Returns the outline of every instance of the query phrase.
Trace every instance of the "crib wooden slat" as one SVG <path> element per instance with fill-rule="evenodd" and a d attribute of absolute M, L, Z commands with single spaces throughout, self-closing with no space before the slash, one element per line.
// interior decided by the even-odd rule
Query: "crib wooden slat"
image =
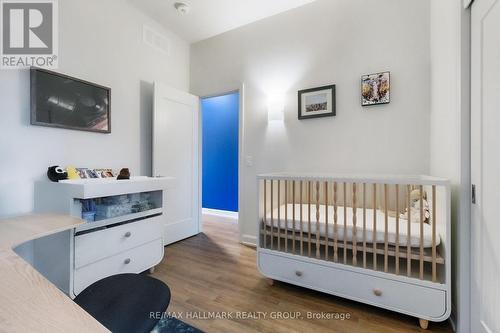
<path fill-rule="evenodd" d="M 324 192 L 325 198 L 325 238 L 328 242 L 329 236 L 328 229 L 328 209 L 329 205 L 328 198 L 328 183 L 326 180 L 324 183 L 324 188 L 325 194 Z M 325 260 L 328 260 L 329 255 L 328 254 L 328 247 L 329 249 L 328 243 L 325 246 Z"/>
<path fill-rule="evenodd" d="M 436 208 L 436 187 L 434 184 L 432 187 L 432 222 L 431 220 L 432 226 L 432 282 L 436 282 L 437 281 L 436 260 Z"/>
<path fill-rule="evenodd" d="M 274 192 L 274 180 L 271 179 L 270 182 L 270 192 L 271 198 L 270 202 L 271 218 L 271 249 L 275 250 L 274 249 L 274 221 L 273 210 Z"/>
<path fill-rule="evenodd" d="M 423 186 L 421 185 L 419 186 L 420 196 L 419 200 L 420 202 L 420 247 L 419 274 L 419 278 L 422 279 L 424 278 L 424 262 L 423 258 L 424 254 L 424 244 L 423 239 L 424 225 L 424 214 L 423 207 L 424 209 L 423 200 Z"/>
<path fill-rule="evenodd" d="M 284 187 L 285 193 L 285 199 L 284 197 L 285 205 L 285 214 L 284 218 L 285 226 L 285 235 L 288 235 L 288 180 L 285 180 L 285 185 L 284 183 L 285 189 Z M 288 252 L 288 241 L 285 237 L 284 241 L 285 245 L 285 252 Z"/>
<path fill-rule="evenodd" d="M 308 181 L 308 256 L 311 256 L 311 181 Z"/>
<path fill-rule="evenodd" d="M 292 242 L 293 240 L 292 247 L 292 251 L 295 255 L 296 247 L 296 237 L 295 233 L 296 233 L 295 214 L 295 207 L 296 197 L 295 190 L 296 182 L 297 181 L 293 180 L 292 185 Z"/>
<path fill-rule="evenodd" d="M 395 191 L 396 191 L 395 195 L 396 205 L 395 210 L 396 208 L 396 217 L 395 215 L 396 223 L 396 235 L 395 256 L 395 272 L 398 276 L 399 274 L 399 213 L 399 186 L 397 183 L 395 186 Z"/>
<path fill-rule="evenodd" d="M 343 185 L 343 205 L 344 221 L 343 219 L 344 225 L 343 233 L 344 245 L 343 254 L 344 260 L 344 264 L 347 264 L 347 203 L 346 186 L 346 182 L 344 182 Z"/>
<path fill-rule="evenodd" d="M 303 182 L 304 181 L 300 180 L 300 184 L 299 188 L 300 192 L 300 199 L 299 197 L 300 204 L 299 209 L 300 207 L 300 220 L 299 218 L 300 226 L 300 254 L 302 257 L 303 253 Z"/>
<path fill-rule="evenodd" d="M 440 279 L 438 270 L 444 263 L 444 259 L 438 251 L 439 232 L 437 222 L 438 186 L 431 183 L 409 185 L 400 183 L 388 184 L 382 180 L 377 183 L 370 181 L 366 183 L 354 181 L 313 178 L 262 177 L 258 187 L 261 194 L 259 201 L 260 213 L 259 246 L 264 249 L 294 253 L 313 258 L 386 272 L 436 283 Z M 424 223 L 428 223 L 432 239 L 428 247 L 424 247 L 427 227 Z M 329 218 L 333 219 L 331 235 L 329 228 Z M 339 215 L 343 213 L 343 221 L 339 221 Z M 329 207 L 333 207 L 333 212 L 330 216 Z M 284 203 L 285 211 L 280 210 Z M 320 216 L 324 208 L 324 217 Z M 419 208 L 419 215 L 414 214 Z M 339 232 L 343 226 L 342 236 Z M 288 211 L 289 203 L 292 209 Z"/>
<path fill-rule="evenodd" d="M 411 186 L 407 184 L 407 276 L 410 277 L 411 275 L 411 195 L 410 197 L 411 191 Z"/>
<path fill-rule="evenodd" d="M 280 241 L 281 221 L 281 207 L 280 194 L 281 184 L 281 180 L 278 180 L 277 183 L 278 188 L 277 189 L 277 206 L 278 210 L 277 215 L 277 228 L 278 226 L 277 233 L 277 250 L 279 251 L 281 250 Z"/>
<path fill-rule="evenodd" d="M 416 250 L 411 252 L 411 256 L 412 260 L 419 260 L 420 256 L 418 247 Z M 436 261 L 436 265 L 445 265 L 445 259 L 437 254 Z M 432 263 L 431 250 L 429 253 L 424 255 L 424 262 Z M 395 249 L 390 247 L 389 250 L 389 256 L 394 258 L 395 254 Z M 378 255 L 383 255 L 384 251 L 383 247 L 376 250 Z M 400 252 L 400 258 L 406 258 L 406 252 Z M 324 238 L 320 238 L 320 245 L 324 245 L 326 242 Z M 348 250 L 352 250 L 353 246 L 351 243 L 348 243 Z M 367 253 L 372 253 L 373 249 L 370 247 L 367 248 Z M 362 251 L 362 245 L 358 245 L 357 248 L 358 251 Z M 329 245 L 333 247 L 333 241 L 329 241 Z M 339 247 L 343 248 L 343 243 L 339 243 Z M 267 234 L 270 235 L 270 231 L 267 231 Z M 289 234 L 288 238 L 291 239 L 291 237 Z M 284 237 L 286 235 L 281 235 Z"/>
<path fill-rule="evenodd" d="M 357 208 L 356 183 L 352 183 L 352 203 L 353 219 L 352 224 L 353 222 L 353 229 L 352 233 L 353 243 L 352 257 L 354 267 L 355 266 L 357 266 L 357 219 L 356 212 Z"/>
<path fill-rule="evenodd" d="M 377 246 L 376 238 L 377 228 L 377 211 L 376 202 L 377 204 L 376 195 L 376 191 L 377 185 L 373 183 L 373 230 L 372 234 L 373 248 L 373 268 L 376 272 L 377 268 L 377 250 L 376 252 Z"/>
<path fill-rule="evenodd" d="M 266 239 L 267 237 L 265 231 L 266 231 L 267 221 L 267 181 L 265 178 L 263 181 L 263 192 L 264 190 L 263 197 L 263 204 L 264 216 L 263 229 L 264 233 L 263 236 L 263 240 L 262 245 L 263 243 L 263 248 L 266 248 Z"/>
<path fill-rule="evenodd" d="M 319 203 L 320 193 L 320 184 L 318 180 L 316 183 L 316 258 L 319 259 L 320 257 L 320 207 Z"/>
<path fill-rule="evenodd" d="M 384 184 L 384 272 L 388 272 L 388 184 Z"/>
<path fill-rule="evenodd" d="M 337 222 L 338 218 L 337 209 L 337 184 L 335 181 L 333 184 L 333 191 L 334 211 L 334 261 L 338 263 L 338 227 Z"/>
<path fill-rule="evenodd" d="M 366 264 L 366 183 L 363 183 L 363 266 L 365 269 L 367 265 Z"/>

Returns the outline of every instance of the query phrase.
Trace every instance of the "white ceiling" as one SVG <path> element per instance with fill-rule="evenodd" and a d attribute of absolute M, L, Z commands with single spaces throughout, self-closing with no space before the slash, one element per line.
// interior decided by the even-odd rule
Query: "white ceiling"
<path fill-rule="evenodd" d="M 141 10 L 190 43 L 199 41 L 262 19 L 306 4 L 316 0 L 128 0 Z M 190 5 L 190 10 L 189 14 L 183 15 L 179 14 L 174 7 L 174 2 L 183 2 Z"/>

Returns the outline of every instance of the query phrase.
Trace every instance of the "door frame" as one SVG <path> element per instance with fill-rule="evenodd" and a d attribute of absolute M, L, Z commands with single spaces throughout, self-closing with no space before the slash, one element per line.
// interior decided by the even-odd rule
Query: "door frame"
<path fill-rule="evenodd" d="M 456 191 L 457 218 L 455 228 L 455 242 L 453 246 L 456 269 L 456 276 L 451 275 L 455 280 L 455 287 L 452 291 L 457 292 L 456 299 L 457 304 L 452 304 L 452 315 L 450 319 L 455 332 L 460 333 L 470 333 L 471 317 L 471 308 L 470 304 L 471 296 L 471 179 L 471 74 L 472 67 L 471 60 L 471 6 L 474 0 L 464 0 L 457 13 L 459 20 L 458 32 L 459 44 L 457 51 L 459 55 L 458 74 L 459 81 L 458 89 L 459 127 L 459 150 L 460 154 L 459 181 Z"/>
<path fill-rule="evenodd" d="M 471 104 L 470 100 L 471 88 L 470 76 L 471 72 L 471 6 L 474 0 L 460 0 L 457 4 L 451 5 L 449 15 L 455 16 L 453 22 L 456 35 L 452 38 L 456 38 L 453 49 L 455 55 L 453 60 L 457 62 L 454 74 L 457 79 L 453 99 L 454 106 L 457 110 L 458 122 L 458 132 L 455 137 L 457 141 L 459 156 L 455 163 L 459 163 L 458 170 L 452 181 L 452 212 L 453 216 L 452 247 L 452 266 L 452 291 L 455 295 L 452 305 L 452 311 L 449 321 L 456 333 L 469 333 L 471 323 L 470 319 L 471 315 L 470 299 L 471 295 L 471 170 Z"/>
<path fill-rule="evenodd" d="M 486 1 L 480 2 L 476 0 L 471 0 L 469 5 L 471 9 L 471 23 L 470 28 L 471 36 L 471 91 L 470 89 L 471 97 L 471 142 L 471 183 L 478 185 L 476 182 L 479 181 L 479 186 L 476 190 L 478 193 L 482 192 L 482 184 L 483 171 L 481 170 L 477 173 L 477 169 L 481 169 L 483 160 L 473 163 L 472 158 L 474 156 L 482 155 L 482 142 L 482 137 L 478 138 L 478 128 L 473 127 L 473 120 L 477 121 L 474 125 L 480 125 L 477 120 L 482 121 L 481 115 L 484 110 L 480 108 L 476 109 L 482 102 L 482 80 L 476 80 L 483 78 L 477 76 L 483 72 L 482 60 L 480 57 L 478 62 L 472 64 L 472 60 L 477 60 L 476 56 L 482 56 L 482 49 L 475 54 L 473 47 L 478 46 L 483 47 L 482 34 L 479 39 L 474 39 L 475 34 L 481 28 L 473 25 L 474 11 L 475 5 L 479 7 L 485 5 Z M 470 330 L 476 329 L 476 325 L 480 325 L 484 332 L 492 332 L 485 324 L 480 321 L 480 315 L 481 306 L 478 313 L 477 311 L 478 300 L 475 293 L 474 282 L 476 277 L 475 272 L 478 253 L 474 252 L 480 245 L 475 243 L 478 238 L 478 231 L 481 232 L 483 227 L 477 224 L 483 220 L 476 220 L 475 211 L 471 208 L 475 205 L 471 205 L 470 218 L 470 234 L 471 238 L 470 249 L 471 258 L 470 265 L 470 320 Z M 481 146 L 473 150 L 473 144 L 477 144 L 479 142 Z M 478 203 L 481 204 L 482 199 L 481 194 L 479 194 Z M 494 4 L 498 4 L 497 0 L 493 0 Z M 489 7 L 488 11 L 492 9 L 494 7 Z M 484 20 L 483 16 L 480 21 Z"/>
<path fill-rule="evenodd" d="M 226 89 L 222 89 L 217 92 L 216 91 L 200 96 L 200 105 L 199 109 L 200 115 L 200 130 L 199 134 L 200 146 L 200 155 L 199 159 L 200 163 L 200 197 L 199 201 L 200 209 L 200 231 L 201 233 L 203 223 L 201 214 L 202 210 L 202 163 L 203 159 L 202 152 L 202 117 L 202 108 L 201 103 L 202 99 L 213 97 L 222 96 L 237 92 L 239 93 L 239 109 L 238 148 L 238 221 L 239 241 L 243 244 L 255 246 L 255 244 L 251 241 L 243 239 L 243 233 L 241 219 L 242 221 L 241 207 L 242 209 L 242 191 L 244 168 L 244 145 L 245 135 L 244 126 L 245 122 L 244 118 L 245 84 L 241 83 L 236 86 L 230 86 Z"/>

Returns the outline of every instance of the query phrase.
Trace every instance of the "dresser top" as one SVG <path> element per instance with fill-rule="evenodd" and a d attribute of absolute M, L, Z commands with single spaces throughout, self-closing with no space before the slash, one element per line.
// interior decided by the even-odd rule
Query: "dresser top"
<path fill-rule="evenodd" d="M 56 193 L 64 195 L 69 198 L 75 198 L 84 199 L 132 193 L 136 193 L 154 191 L 161 191 L 175 184 L 176 179 L 171 177 L 131 177 L 131 179 L 125 180 L 118 180 L 114 178 L 79 179 L 73 180 L 63 180 L 59 182 L 52 182 L 45 180 L 35 182 L 35 191 L 41 190 L 41 195 L 50 195 Z"/>
<path fill-rule="evenodd" d="M 119 180 L 115 178 L 96 178 L 76 179 L 72 179 L 62 180 L 57 183 L 62 184 L 86 185 L 107 184 L 113 184 L 118 183 L 116 184 L 129 183 L 141 183 L 139 182 L 154 183 L 160 182 L 171 179 L 168 177 L 156 177 L 138 176 L 134 176 L 127 179 Z"/>

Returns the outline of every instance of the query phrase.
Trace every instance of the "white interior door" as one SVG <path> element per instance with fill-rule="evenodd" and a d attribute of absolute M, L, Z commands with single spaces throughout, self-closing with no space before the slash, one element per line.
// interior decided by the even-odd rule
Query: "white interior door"
<path fill-rule="evenodd" d="M 471 178 L 475 188 L 475 202 L 472 206 L 471 301 L 471 332 L 500 332 L 500 217 L 499 213 L 500 201 L 500 0 L 475 0 L 472 6 L 471 37 L 471 62 L 472 66 L 471 79 L 472 90 L 471 95 L 472 101 L 471 126 Z"/>
<path fill-rule="evenodd" d="M 166 245 L 197 234 L 200 230 L 200 218 L 199 149 L 199 97 L 177 90 L 160 83 L 155 83 L 154 90 L 153 135 L 153 176 L 165 176 L 174 178 L 172 185 L 166 192 L 165 201 L 165 218 L 164 241 Z"/>

